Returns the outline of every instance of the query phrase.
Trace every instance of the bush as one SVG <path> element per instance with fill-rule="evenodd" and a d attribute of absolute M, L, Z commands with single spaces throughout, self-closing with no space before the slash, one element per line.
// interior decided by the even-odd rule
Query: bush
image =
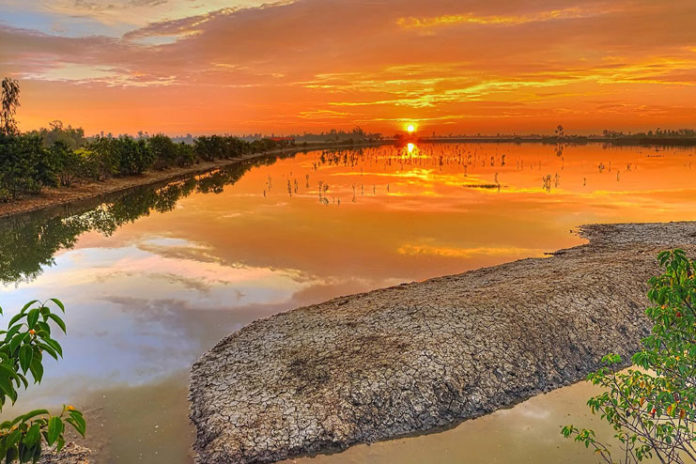
<path fill-rule="evenodd" d="M 39 192 L 42 186 L 55 184 L 56 174 L 55 168 L 42 144 L 40 137 L 33 135 L 12 135 L 0 134 L 0 195 L 4 200 L 15 199 L 22 194 Z"/>
<path fill-rule="evenodd" d="M 9 322 L 8 329 L 0 332 L 5 337 L 0 343 L 0 411 L 9 398 L 14 404 L 18 397 L 18 390 L 29 387 L 29 377 L 36 383 L 40 383 L 43 376 L 43 355 L 47 354 L 57 360 L 62 354 L 62 346 L 51 336 L 52 326 L 56 326 L 65 332 L 66 328 L 63 320 L 44 303 L 35 300 L 28 303 Z M 47 409 L 38 409 L 4 422 L 0 423 L 0 458 L 4 458 L 6 463 L 18 462 L 23 463 L 37 461 L 42 453 L 43 444 L 55 446 L 58 451 L 65 445 L 64 433 L 66 424 L 71 426 L 83 437 L 86 431 L 86 423 L 81 412 L 72 407 L 64 405 L 59 416 L 51 415 Z M 64 311 L 64 305 L 57 299 L 50 299 L 53 304 Z"/>
<path fill-rule="evenodd" d="M 160 170 L 168 168 L 176 165 L 179 154 L 178 146 L 168 137 L 166 135 L 158 134 L 148 139 L 147 143 L 154 157 L 154 161 L 153 168 Z"/>
<path fill-rule="evenodd" d="M 177 165 L 181 167 L 188 167 L 193 165 L 197 161 L 196 156 L 194 152 L 193 146 L 187 144 L 182 142 L 177 145 Z"/>
<path fill-rule="evenodd" d="M 119 175 L 123 176 L 141 174 L 153 165 L 154 161 L 154 155 L 145 140 L 136 140 L 127 136 L 122 136 L 118 138 L 97 137 L 88 147 L 93 154 L 90 161 L 97 168 L 99 180 L 102 180 L 111 175 Z"/>
<path fill-rule="evenodd" d="M 117 162 L 118 174 L 123 176 L 130 175 L 139 175 L 152 166 L 155 160 L 154 155 L 145 141 L 146 140 L 136 140 L 127 136 L 122 136 L 117 139 L 112 139 L 111 143 L 114 156 Z"/>
<path fill-rule="evenodd" d="M 71 186 L 78 178 L 82 176 L 82 158 L 77 152 L 71 149 L 63 142 L 59 141 L 54 143 L 49 150 L 58 174 L 58 180 L 61 186 Z"/>
<path fill-rule="evenodd" d="M 81 147 L 85 143 L 84 134 L 84 130 L 81 128 L 74 128 L 71 126 L 64 127 L 62 122 L 57 120 L 49 123 L 50 129 L 42 128 L 35 133 L 40 136 L 45 147 L 52 147 L 54 144 L 59 142 L 64 144 L 68 148 L 74 150 Z"/>
<path fill-rule="evenodd" d="M 269 143 L 274 144 L 276 143 L 268 139 L 253 142 L 250 144 L 236 137 L 220 136 L 215 135 L 211 136 L 201 136 L 196 139 L 194 143 L 194 152 L 197 157 L 205 161 L 212 161 L 218 159 L 231 159 L 239 157 L 249 152 L 256 152 L 265 151 Z"/>
<path fill-rule="evenodd" d="M 645 311 L 654 324 L 651 335 L 643 340 L 643 349 L 631 358 L 635 368 L 619 371 L 614 370 L 622 361 L 619 355 L 610 354 L 602 358 L 606 365 L 588 376 L 589 381 L 604 388 L 604 392 L 587 401 L 592 413 L 597 413 L 612 426 L 622 449 L 622 462 L 633 463 L 654 457 L 664 463 L 696 462 L 696 316 L 696 262 L 688 260 L 682 250 L 661 252 L 657 258 L 666 271 L 661 275 L 651 279 L 648 296 L 653 305 Z M 570 425 L 563 428 L 562 434 L 594 449 L 605 463 L 615 463 L 609 446 L 597 440 L 594 430 L 576 428 Z"/>

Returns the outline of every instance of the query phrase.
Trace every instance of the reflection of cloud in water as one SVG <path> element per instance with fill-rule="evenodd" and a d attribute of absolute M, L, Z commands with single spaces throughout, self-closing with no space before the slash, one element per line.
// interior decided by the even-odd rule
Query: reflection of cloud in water
<path fill-rule="evenodd" d="M 506 247 L 495 248 L 491 247 L 482 247 L 464 248 L 437 246 L 423 245 L 407 244 L 398 248 L 398 253 L 406 255 L 429 255 L 453 258 L 467 258 L 479 255 L 496 256 L 533 256 L 542 254 L 545 250 L 528 248 Z"/>
<path fill-rule="evenodd" d="M 200 183 L 182 183 L 178 189 L 160 188 L 161 195 L 138 191 L 99 214 L 82 216 L 93 222 L 50 223 L 38 216 L 27 227 L 4 223 L 0 235 L 8 240 L 30 233 L 35 241 L 22 241 L 26 256 L 6 264 L 2 277 L 39 275 L 33 282 L 0 287 L 1 304 L 11 314 L 30 299 L 58 296 L 66 302 L 69 337 L 61 337 L 66 357 L 62 364 L 48 363 L 45 388 L 32 389 L 29 396 L 79 394 L 115 384 L 125 391 L 134 386 L 151 384 L 188 367 L 205 350 L 225 336 L 258 318 L 343 295 L 503 262 L 582 243 L 567 231 L 586 222 L 609 221 L 694 219 L 693 174 L 685 168 L 686 152 L 672 149 L 668 158 L 648 159 L 635 149 L 604 150 L 599 146 L 568 146 L 560 159 L 551 148 L 539 145 L 455 145 L 419 146 L 425 157 L 400 160 L 398 148 L 384 147 L 332 154 L 315 152 L 281 160 L 274 164 L 214 177 L 216 195 L 199 193 Z M 528 407 L 508 416 L 518 423 L 543 422 L 543 409 Z M 598 173 L 597 165 L 611 160 L 615 166 L 642 165 L 621 174 L 619 183 L 614 172 Z M 504 190 L 464 188 L 465 183 L 490 184 L 497 180 L 506 186 Z M 544 190 L 542 179 L 558 173 L 559 183 Z M 325 203 L 319 202 L 319 182 L 329 184 Z"/>

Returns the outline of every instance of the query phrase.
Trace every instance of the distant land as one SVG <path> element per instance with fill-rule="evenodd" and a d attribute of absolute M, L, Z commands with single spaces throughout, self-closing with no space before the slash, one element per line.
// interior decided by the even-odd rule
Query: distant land
<path fill-rule="evenodd" d="M 696 129 L 652 130 L 645 132 L 627 132 L 611 130 L 603 130 L 601 134 L 578 135 L 566 133 L 562 126 L 558 126 L 553 134 L 523 134 L 509 133 L 487 134 L 441 134 L 434 132 L 427 135 L 423 131 L 410 134 L 405 131 L 388 134 L 364 132 L 359 126 L 350 131 L 333 129 L 316 133 L 307 132 L 287 135 L 265 134 L 260 133 L 236 135 L 241 139 L 249 142 L 266 138 L 281 140 L 301 145 L 324 144 L 334 142 L 343 144 L 352 142 L 441 143 L 522 143 L 569 144 L 603 143 L 617 145 L 692 146 L 696 146 Z M 193 144 L 197 136 L 189 134 L 182 136 L 173 136 L 172 140 L 178 143 Z M 146 132 L 139 132 L 136 138 L 146 138 L 151 135 Z M 111 136 L 101 132 L 100 136 Z"/>

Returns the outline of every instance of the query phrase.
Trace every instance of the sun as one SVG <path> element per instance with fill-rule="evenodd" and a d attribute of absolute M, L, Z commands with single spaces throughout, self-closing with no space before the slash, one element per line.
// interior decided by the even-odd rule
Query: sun
<path fill-rule="evenodd" d="M 409 124 L 407 127 L 407 132 L 411 134 L 414 133 L 416 129 L 414 125 L 413 124 Z"/>

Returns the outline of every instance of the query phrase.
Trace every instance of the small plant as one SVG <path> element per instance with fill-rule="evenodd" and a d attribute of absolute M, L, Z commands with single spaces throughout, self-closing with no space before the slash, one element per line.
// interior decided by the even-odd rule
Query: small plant
<path fill-rule="evenodd" d="M 36 383 L 40 383 L 43 376 L 43 355 L 47 354 L 57 360 L 62 354 L 62 347 L 51 335 L 52 326 L 56 326 L 65 333 L 66 329 L 64 321 L 46 304 L 50 302 L 64 313 L 64 306 L 60 300 L 53 298 L 42 303 L 37 300 L 29 302 L 10 321 L 7 330 L 0 331 L 0 335 L 5 337 L 0 343 L 0 411 L 8 399 L 13 403 L 18 399 L 18 390 L 29 387 L 29 377 Z M 0 458 L 7 463 L 19 462 L 24 463 L 37 461 L 42 453 L 44 443 L 50 447 L 54 446 L 59 452 L 65 443 L 64 432 L 67 423 L 84 437 L 86 429 L 86 423 L 81 412 L 70 406 L 63 406 L 60 415 L 52 415 L 45 409 L 38 409 L 4 422 L 0 423 Z"/>
<path fill-rule="evenodd" d="M 661 275 L 650 279 L 648 296 L 653 305 L 645 311 L 654 324 L 651 335 L 643 340 L 643 349 L 632 357 L 634 368 L 616 371 L 623 361 L 617 354 L 609 354 L 603 358 L 605 366 L 587 376 L 589 381 L 604 388 L 604 392 L 590 399 L 587 403 L 593 413 L 597 413 L 612 426 L 622 449 L 620 460 L 615 461 L 609 446 L 599 441 L 594 431 L 589 429 L 579 429 L 571 425 L 563 427 L 562 434 L 593 449 L 603 462 L 611 464 L 616 462 L 635 463 L 652 458 L 662 463 L 680 463 L 696 462 L 696 279 L 696 262 L 687 259 L 684 250 L 678 250 L 661 252 L 657 258 L 666 271 Z"/>

